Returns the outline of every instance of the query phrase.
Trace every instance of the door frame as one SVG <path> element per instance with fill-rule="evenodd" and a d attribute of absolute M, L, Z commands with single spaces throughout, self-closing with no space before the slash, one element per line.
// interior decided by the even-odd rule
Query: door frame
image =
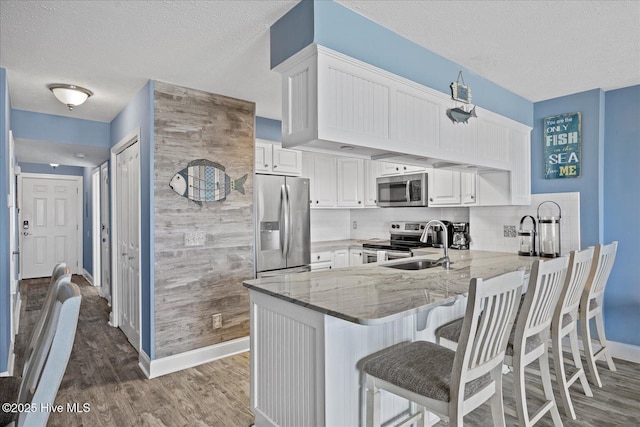
<path fill-rule="evenodd" d="M 46 179 L 53 180 L 76 181 L 77 185 L 77 191 L 76 211 L 78 214 L 76 218 L 77 224 L 77 237 L 76 266 L 68 266 L 74 274 L 82 275 L 83 269 L 83 255 L 84 251 L 83 244 L 83 220 L 84 216 L 83 201 L 84 196 L 83 181 L 83 176 L 30 173 L 21 172 L 18 178 L 18 195 L 17 200 L 18 204 L 18 226 L 19 236 L 22 232 L 20 226 L 22 219 L 22 206 L 24 193 L 23 188 L 23 182 L 24 178 Z M 22 279 L 24 255 L 21 251 L 19 266 L 19 279 Z M 22 238 L 19 238 L 19 247 L 22 252 Z"/>
<path fill-rule="evenodd" d="M 91 214 L 92 254 L 92 270 L 93 286 L 100 288 L 101 286 L 101 275 L 102 271 L 101 258 L 101 244 L 100 221 L 100 167 L 96 167 L 91 173 L 91 180 L 92 198 L 91 202 L 92 208 Z"/>
<path fill-rule="evenodd" d="M 106 161 L 98 166 L 100 177 L 100 210 L 99 214 L 100 218 L 100 237 L 101 275 L 100 282 L 101 280 L 100 295 L 107 300 L 111 307 L 112 292 L 111 265 L 111 256 L 110 252 L 111 248 L 111 216 L 110 202 L 111 204 L 109 182 L 110 178 L 109 161 Z M 104 248 L 102 240 L 102 228 L 104 225 L 107 229 L 108 240 L 106 243 L 107 249 Z M 107 178 L 107 187 L 103 190 L 103 181 L 105 175 Z M 103 274 L 106 270 L 109 280 L 103 280 Z M 107 259 L 103 263 L 104 254 L 102 252 L 104 250 Z M 103 212 L 106 208 L 107 211 L 103 219 Z"/>
<path fill-rule="evenodd" d="M 119 318 L 120 314 L 119 299 L 119 272 L 117 260 L 118 233 L 119 233 L 117 221 L 118 198 L 117 193 L 117 156 L 125 150 L 136 143 L 140 143 L 140 127 L 132 131 L 111 148 L 110 157 L 109 184 L 111 196 L 110 210 L 111 222 L 111 249 L 110 253 L 111 269 L 111 305 L 112 309 L 109 322 L 112 327 L 119 327 Z M 138 253 L 138 300 L 138 317 L 139 325 L 142 325 L 141 319 L 142 315 L 142 306 L 141 277 L 142 273 L 141 262 L 141 257 Z M 141 248 L 141 191 L 140 180 L 141 174 L 138 172 L 138 210 L 137 214 L 138 226 L 138 247 Z M 142 327 L 138 337 L 138 349 L 141 351 Z M 139 154 L 138 159 L 138 164 L 139 172 L 141 167 L 140 160 L 141 156 Z"/>

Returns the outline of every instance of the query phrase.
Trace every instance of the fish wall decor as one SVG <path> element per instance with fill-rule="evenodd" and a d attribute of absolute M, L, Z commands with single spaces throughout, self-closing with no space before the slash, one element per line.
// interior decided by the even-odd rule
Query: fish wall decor
<path fill-rule="evenodd" d="M 475 110 L 475 105 L 469 112 L 464 109 L 459 107 L 447 109 L 446 114 L 452 121 L 454 123 L 463 123 L 468 124 L 469 117 L 477 117 Z"/>
<path fill-rule="evenodd" d="M 175 174 L 168 185 L 178 194 L 202 206 L 203 202 L 211 202 L 224 201 L 229 194 L 235 190 L 245 195 L 244 184 L 247 179 L 247 174 L 234 181 L 230 176 L 226 174 L 224 165 L 205 159 L 198 159 L 189 162 L 187 166 Z"/>

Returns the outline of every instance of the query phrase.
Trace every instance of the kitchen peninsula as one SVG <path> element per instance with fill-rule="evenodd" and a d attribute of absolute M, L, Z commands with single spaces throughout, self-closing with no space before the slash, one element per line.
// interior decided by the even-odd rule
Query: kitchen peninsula
<path fill-rule="evenodd" d="M 528 272 L 535 258 L 518 256 L 513 254 L 479 251 L 454 251 L 450 254 L 452 263 L 450 271 L 439 267 L 411 271 L 385 267 L 391 264 L 401 264 L 407 260 L 384 262 L 326 271 L 295 274 L 251 280 L 244 283 L 251 293 L 251 406 L 256 418 L 256 426 L 353 426 L 359 424 L 359 373 L 357 364 L 362 358 L 397 343 L 414 340 L 433 340 L 435 328 L 463 314 L 466 295 L 470 279 L 474 277 L 486 278 L 522 268 Z M 407 401 L 385 393 L 382 397 L 382 421 L 402 416 L 410 409 Z M 437 259 L 442 253 L 426 248 L 423 255 L 412 259 Z"/>

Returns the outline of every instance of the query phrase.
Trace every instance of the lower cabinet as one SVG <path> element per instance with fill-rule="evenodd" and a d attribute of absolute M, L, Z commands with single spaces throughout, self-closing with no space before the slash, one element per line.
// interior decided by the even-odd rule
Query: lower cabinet
<path fill-rule="evenodd" d="M 349 265 L 352 266 L 359 265 L 363 263 L 363 254 L 362 249 L 350 249 L 349 252 Z"/>
<path fill-rule="evenodd" d="M 311 263 L 310 265 L 311 271 L 315 271 L 328 270 L 332 269 L 333 263 L 333 251 L 323 251 L 311 253 Z"/>
<path fill-rule="evenodd" d="M 339 268 L 348 267 L 349 265 L 350 258 L 349 257 L 349 250 L 347 249 L 339 249 L 341 250 L 337 250 L 334 252 L 333 263 L 333 268 Z"/>

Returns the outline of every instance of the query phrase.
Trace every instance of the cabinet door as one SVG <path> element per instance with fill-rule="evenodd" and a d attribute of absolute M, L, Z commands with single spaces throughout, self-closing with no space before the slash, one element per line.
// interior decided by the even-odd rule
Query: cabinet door
<path fill-rule="evenodd" d="M 272 145 L 273 144 L 257 140 L 255 142 L 255 172 L 260 173 L 270 173 L 272 169 Z"/>
<path fill-rule="evenodd" d="M 385 176 L 398 175 L 402 174 L 402 165 L 400 164 L 386 162 L 382 162 L 381 165 L 380 172 L 380 176 Z"/>
<path fill-rule="evenodd" d="M 429 201 L 428 206 L 444 205 L 460 205 L 461 201 L 460 186 L 460 172 L 440 169 L 434 169 L 428 173 L 429 182 L 428 193 Z"/>
<path fill-rule="evenodd" d="M 321 154 L 313 154 L 314 171 L 312 181 L 314 197 L 312 207 L 335 207 L 337 199 L 336 170 L 336 164 L 335 157 Z"/>
<path fill-rule="evenodd" d="M 352 266 L 360 265 L 363 263 L 363 259 L 362 250 L 360 249 L 350 249 L 349 252 L 349 265 Z"/>
<path fill-rule="evenodd" d="M 516 205 L 529 205 L 531 202 L 531 175 L 530 170 L 531 166 L 530 161 L 531 154 L 530 143 L 530 133 L 511 130 L 512 140 L 511 138 L 512 160 L 510 177 L 511 191 L 511 204 Z"/>
<path fill-rule="evenodd" d="M 339 268 L 348 267 L 349 265 L 349 251 L 346 249 L 342 250 L 336 250 L 334 253 L 333 264 L 333 268 Z"/>
<path fill-rule="evenodd" d="M 463 205 L 473 205 L 477 204 L 476 191 L 476 173 L 460 173 L 461 187 L 461 200 Z"/>
<path fill-rule="evenodd" d="M 373 207 L 377 206 L 377 184 L 376 180 L 379 175 L 380 177 L 380 167 L 381 163 L 376 161 L 370 160 L 364 160 L 364 207 Z"/>
<path fill-rule="evenodd" d="M 363 207 L 364 180 L 363 160 L 351 158 L 337 158 L 337 205 L 341 207 Z"/>
<path fill-rule="evenodd" d="M 298 150 L 285 149 L 275 145 L 273 147 L 273 172 L 279 174 L 297 176 L 301 175 L 302 165 L 302 153 Z"/>

